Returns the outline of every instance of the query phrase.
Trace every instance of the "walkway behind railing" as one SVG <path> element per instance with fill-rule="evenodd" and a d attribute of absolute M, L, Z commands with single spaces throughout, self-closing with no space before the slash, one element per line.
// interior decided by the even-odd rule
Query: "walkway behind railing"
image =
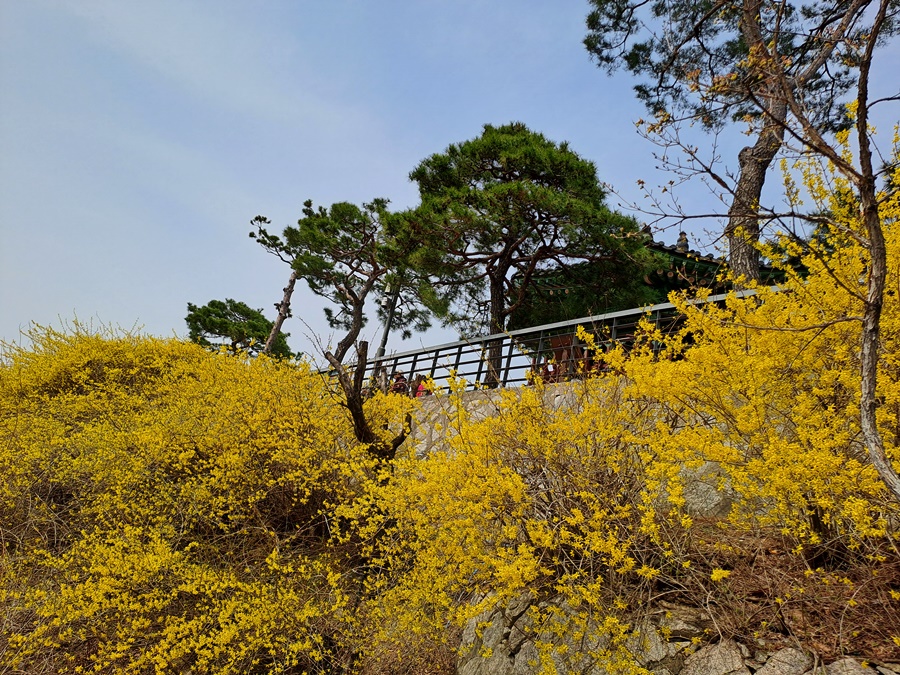
<path fill-rule="evenodd" d="M 366 364 L 366 381 L 393 383 L 395 374 L 401 373 L 410 384 L 420 375 L 431 378 L 437 387 L 445 388 L 451 373 L 466 380 L 470 388 L 486 385 L 516 386 L 527 383 L 529 372 L 543 373 L 545 379 L 556 381 L 566 379 L 585 367 L 592 367 L 592 356 L 578 339 L 576 330 L 579 325 L 595 336 L 597 346 L 606 349 L 617 343 L 628 343 L 633 340 L 638 323 L 645 318 L 665 335 L 676 331 L 683 322 L 683 315 L 669 302 L 648 307 L 627 310 L 454 342 L 417 350 L 408 351 L 371 359 Z M 727 296 L 723 294 L 710 297 L 702 303 L 720 302 Z M 490 360 L 496 364 L 496 378 L 489 377 Z M 494 356 L 489 360 L 489 350 Z"/>

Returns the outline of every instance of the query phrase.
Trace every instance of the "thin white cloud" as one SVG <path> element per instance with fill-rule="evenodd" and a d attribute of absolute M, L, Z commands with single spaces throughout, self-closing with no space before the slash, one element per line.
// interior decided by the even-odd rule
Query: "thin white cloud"
<path fill-rule="evenodd" d="M 325 84 L 315 71 L 315 65 L 304 59 L 302 47 L 288 33 L 272 34 L 270 25 L 258 32 L 248 4 L 242 12 L 218 10 L 218 3 L 198 3 L 167 0 L 154 0 L 150 2 L 124 2 L 120 0 L 92 0 L 88 2 L 59 2 L 48 0 L 48 5 L 56 11 L 66 12 L 89 29 L 91 35 L 124 58 L 132 60 L 211 105 L 224 106 L 253 117 L 261 117 L 277 123 L 300 122 L 320 128 L 365 123 L 365 115 L 357 108 L 343 104 L 323 91 Z M 239 25 L 241 19 L 249 20 Z"/>

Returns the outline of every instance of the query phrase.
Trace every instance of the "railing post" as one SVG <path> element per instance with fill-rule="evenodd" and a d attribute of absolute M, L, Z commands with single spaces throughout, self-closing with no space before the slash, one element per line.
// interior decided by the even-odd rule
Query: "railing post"
<path fill-rule="evenodd" d="M 477 371 L 475 377 L 475 384 L 480 385 L 481 381 L 482 374 L 484 367 L 486 358 L 486 343 L 482 341 L 479 348 L 478 353 L 479 354 Z M 489 358 L 488 354 L 487 358 Z"/>
<path fill-rule="evenodd" d="M 508 383 L 514 346 L 514 342 L 512 338 L 507 338 L 509 344 L 507 354 L 505 365 L 503 368 L 503 373 L 501 377 L 502 385 L 505 387 Z"/>
<path fill-rule="evenodd" d="M 434 353 L 434 357 L 433 358 L 431 367 L 431 371 L 429 375 L 431 379 L 435 379 L 438 362 L 440 351 L 440 349 L 436 349 Z"/>

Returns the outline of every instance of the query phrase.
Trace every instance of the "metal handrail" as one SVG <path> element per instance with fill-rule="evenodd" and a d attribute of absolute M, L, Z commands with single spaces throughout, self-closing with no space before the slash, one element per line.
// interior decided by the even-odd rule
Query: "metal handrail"
<path fill-rule="evenodd" d="M 431 347 L 402 352 L 369 359 L 366 364 L 366 378 L 376 382 L 385 374 L 388 379 L 401 372 L 409 384 L 419 375 L 430 378 L 438 388 L 446 388 L 451 374 L 466 380 L 469 388 L 484 386 L 517 386 L 528 383 L 530 372 L 543 372 L 554 379 L 562 379 L 573 374 L 590 356 L 577 337 L 577 327 L 581 326 L 596 337 L 596 344 L 608 348 L 615 344 L 633 341 L 638 323 L 645 318 L 665 334 L 677 331 L 685 318 L 672 303 L 661 303 L 648 307 L 625 310 L 447 343 Z M 729 294 L 718 294 L 703 300 L 693 300 L 691 304 L 720 303 Z M 739 295 L 753 294 L 753 291 L 743 291 Z M 491 364 L 494 372 L 491 378 Z"/>

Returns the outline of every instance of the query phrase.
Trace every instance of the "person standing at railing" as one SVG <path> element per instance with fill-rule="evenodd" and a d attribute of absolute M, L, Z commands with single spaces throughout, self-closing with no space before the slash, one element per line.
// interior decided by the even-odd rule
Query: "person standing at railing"
<path fill-rule="evenodd" d="M 402 372 L 398 372 L 394 374 L 394 381 L 390 390 L 391 393 L 406 394 L 409 392 L 409 387 L 408 382 Z"/>
<path fill-rule="evenodd" d="M 425 376 L 420 374 L 416 376 L 410 389 L 410 395 L 418 398 L 432 394 L 425 385 Z"/>

